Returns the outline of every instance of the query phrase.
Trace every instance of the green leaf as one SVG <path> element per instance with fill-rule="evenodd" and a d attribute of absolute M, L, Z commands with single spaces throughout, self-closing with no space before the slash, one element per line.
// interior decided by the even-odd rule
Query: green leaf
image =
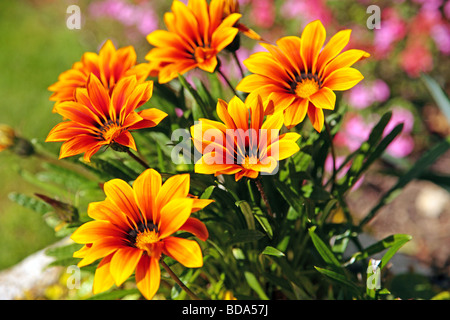
<path fill-rule="evenodd" d="M 261 299 L 265 300 L 269 300 L 269 299 L 261 286 L 261 285 L 257 279 L 254 274 L 248 271 L 245 271 L 244 274 L 246 280 L 249 285 L 258 295 Z"/>
<path fill-rule="evenodd" d="M 384 269 L 383 268 L 390 260 L 401 247 L 405 244 L 412 239 L 412 237 L 408 235 L 399 235 L 399 236 L 384 255 L 383 256 L 381 260 L 381 261 L 380 269 Z"/>
<path fill-rule="evenodd" d="M 240 243 L 250 242 L 259 240 L 265 236 L 261 231 L 257 230 L 237 230 L 232 237 L 229 242 L 230 245 Z"/>
<path fill-rule="evenodd" d="M 285 256 L 285 254 L 279 250 L 271 246 L 265 246 L 267 247 L 263 250 L 262 254 L 275 256 L 278 257 Z"/>
<path fill-rule="evenodd" d="M 241 200 L 235 203 L 240 208 L 243 215 L 246 221 L 248 229 L 251 230 L 255 230 L 255 221 L 252 210 L 251 206 L 249 205 L 247 201 L 243 200 Z"/>
<path fill-rule="evenodd" d="M 286 201 L 297 213 L 297 214 L 301 215 L 301 214 L 303 210 L 303 202 L 301 201 L 302 197 L 297 194 L 297 192 L 292 189 L 292 188 L 277 180 L 274 180 L 275 186 L 282 196 Z"/>
<path fill-rule="evenodd" d="M 320 237 L 315 234 L 315 231 L 316 227 L 311 227 L 308 231 L 314 245 L 320 255 L 327 265 L 331 265 L 336 267 L 341 268 L 340 263 L 331 250 L 320 238 Z"/>
<path fill-rule="evenodd" d="M 45 214 L 52 211 L 53 209 L 52 207 L 44 202 L 33 197 L 28 196 L 24 194 L 18 193 L 13 192 L 8 195 L 9 199 L 24 207 L 32 210 L 40 214 Z"/>
<path fill-rule="evenodd" d="M 48 248 L 45 252 L 46 255 L 59 259 L 72 258 L 74 252 L 79 250 L 84 245 L 76 243 L 71 243 L 71 244 L 63 246 L 55 247 Z"/>
<path fill-rule="evenodd" d="M 431 94 L 437 105 L 440 109 L 447 119 L 447 121 L 450 125 L 450 101 L 440 86 L 434 79 L 429 76 L 424 74 L 423 76 L 422 74 L 422 79 L 424 82 L 427 88 Z"/>
<path fill-rule="evenodd" d="M 273 237 L 273 233 L 272 226 L 271 226 L 266 214 L 265 215 L 259 207 L 255 207 L 253 208 L 254 216 L 266 233 L 269 238 L 272 239 Z"/>
<path fill-rule="evenodd" d="M 186 80 L 183 75 L 179 74 L 178 78 L 182 86 L 191 94 L 194 99 L 195 103 L 193 107 L 194 116 L 194 120 L 198 120 L 200 118 L 208 117 L 210 120 L 211 118 L 210 114 L 208 114 L 207 110 L 207 104 L 198 93 Z M 199 110 L 196 110 L 198 106 Z"/>
<path fill-rule="evenodd" d="M 376 254 L 381 252 L 398 244 L 403 244 L 410 240 L 411 236 L 404 234 L 396 234 L 387 237 L 371 245 L 362 251 L 356 253 L 352 255 L 352 256 L 349 260 L 349 264 L 362 259 L 365 259 Z"/>
<path fill-rule="evenodd" d="M 340 273 L 325 268 L 315 267 L 314 266 L 315 269 L 324 275 L 344 285 L 353 291 L 354 294 L 358 296 L 360 295 L 360 289 L 354 283 L 349 280 L 348 280 L 346 276 Z"/>

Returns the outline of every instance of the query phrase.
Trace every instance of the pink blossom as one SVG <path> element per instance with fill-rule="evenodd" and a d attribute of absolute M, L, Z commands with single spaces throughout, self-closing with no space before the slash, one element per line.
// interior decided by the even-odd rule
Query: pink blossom
<path fill-rule="evenodd" d="M 363 109 L 368 107 L 376 102 L 383 102 L 388 99 L 390 94 L 390 90 L 387 84 L 381 79 L 378 79 L 371 83 L 361 83 L 357 85 L 346 93 L 345 96 L 350 106 L 356 109 Z"/>
<path fill-rule="evenodd" d="M 431 35 L 439 50 L 443 53 L 449 56 L 450 52 L 450 24 L 445 24 L 441 23 L 443 24 L 438 24 L 431 28 Z"/>
<path fill-rule="evenodd" d="M 408 155 L 413 151 L 414 147 L 414 140 L 411 135 L 404 134 L 400 134 L 402 135 L 397 136 L 391 143 L 386 150 L 387 153 L 393 157 L 398 158 L 402 158 Z"/>
<path fill-rule="evenodd" d="M 388 8 L 383 11 L 383 15 L 381 23 L 382 27 L 374 30 L 374 46 L 376 53 L 382 57 L 390 53 L 394 46 L 396 42 L 397 42 L 405 37 L 407 29 L 406 23 L 400 18 L 398 14 L 393 8 Z"/>
<path fill-rule="evenodd" d="M 375 80 L 371 88 L 372 98 L 373 96 L 374 101 L 379 102 L 384 102 L 389 98 L 390 94 L 390 90 L 388 85 L 383 80 L 379 79 Z"/>
<path fill-rule="evenodd" d="M 274 1 L 272 0 L 260 0 L 252 2 L 252 10 L 250 16 L 254 25 L 263 28 L 268 28 L 272 26 L 275 20 L 275 14 L 276 16 Z"/>
<path fill-rule="evenodd" d="M 304 20 L 305 24 L 318 19 L 326 26 L 330 24 L 332 20 L 332 14 L 326 5 L 326 1 L 322 0 L 306 0 L 302 1 L 294 0 L 288 0 L 284 2 L 281 8 L 281 13 L 284 17 L 289 18 L 296 18 L 300 17 Z"/>
<path fill-rule="evenodd" d="M 410 45 L 405 48 L 401 54 L 400 65 L 404 70 L 411 78 L 415 78 L 419 77 L 421 73 L 425 73 L 431 71 L 433 66 L 433 62 L 431 54 L 429 50 L 421 43 Z"/>
<path fill-rule="evenodd" d="M 359 148 L 360 148 L 361 144 L 366 141 L 369 137 L 374 124 L 372 123 L 367 123 L 360 115 L 356 114 L 350 116 L 350 118 L 345 121 L 340 131 L 336 135 L 334 141 L 337 146 L 343 146 L 348 148 L 351 153 Z"/>
<path fill-rule="evenodd" d="M 392 111 L 392 115 L 391 119 L 386 127 L 384 131 L 385 135 L 392 131 L 397 125 L 403 123 L 403 128 L 402 132 L 407 134 L 411 133 L 414 125 L 414 115 L 408 110 L 404 108 L 399 107 L 395 107 L 390 111 Z"/>
<path fill-rule="evenodd" d="M 142 35 L 147 35 L 152 31 L 157 29 L 158 25 L 158 19 L 151 7 L 143 5 L 126 3 L 122 0 L 105 0 L 91 3 L 89 6 L 89 11 L 90 15 L 96 18 L 107 17 L 118 21 L 128 27 L 135 26 Z"/>

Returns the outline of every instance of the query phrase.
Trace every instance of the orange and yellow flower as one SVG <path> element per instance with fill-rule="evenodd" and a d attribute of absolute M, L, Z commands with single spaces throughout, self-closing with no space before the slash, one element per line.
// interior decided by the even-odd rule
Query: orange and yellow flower
<path fill-rule="evenodd" d="M 88 79 L 86 88 L 78 88 L 75 93 L 75 101 L 65 101 L 58 104 L 55 111 L 68 120 L 57 124 L 50 132 L 46 140 L 48 142 L 63 142 L 60 152 L 60 159 L 79 154 L 84 152 L 84 161 L 90 161 L 90 157 L 94 154 L 103 146 L 118 144 L 136 150 L 135 142 L 130 132 L 131 130 L 154 127 L 168 115 L 164 112 L 153 107 L 139 112 L 134 111 L 152 97 L 153 81 L 148 81 L 139 84 L 135 76 L 131 76 L 120 79 L 116 84 L 110 96 L 108 91 L 93 73 Z"/>
<path fill-rule="evenodd" d="M 147 63 L 136 64 L 137 60 L 136 52 L 132 46 L 124 47 L 116 50 L 112 42 L 108 39 L 100 50 L 98 54 L 91 52 L 84 53 L 80 61 L 73 64 L 72 68 L 60 74 L 57 82 L 51 85 L 48 89 L 53 92 L 50 98 L 51 101 L 55 101 L 56 105 L 62 101 L 71 101 L 75 100 L 75 92 L 77 88 L 85 88 L 90 74 L 93 73 L 101 82 L 104 87 L 111 90 L 121 78 L 128 76 L 135 75 L 138 83 L 144 82 L 149 75 L 150 67 Z"/>
<path fill-rule="evenodd" d="M 208 5 L 206 0 L 189 0 L 187 6 L 180 1 L 176 0 L 172 3 L 171 12 L 165 13 L 164 18 L 168 31 L 162 30 L 156 30 L 147 36 L 148 42 L 154 46 L 146 56 L 152 71 L 158 73 L 158 82 L 166 83 L 177 77 L 179 73 L 183 74 L 195 68 L 199 68 L 210 73 L 214 72 L 218 64 L 217 55 L 233 41 L 239 31 L 234 25 L 242 15 L 238 13 L 231 13 L 223 19 L 225 0 L 214 0 Z"/>
<path fill-rule="evenodd" d="M 82 225 L 72 234 L 71 239 L 77 243 L 84 244 L 83 248 L 74 253 L 74 257 L 83 258 L 77 265 L 82 267 L 101 259 L 94 276 L 93 290 L 94 294 L 110 289 L 115 283 L 118 287 L 123 283 L 135 272 L 136 285 L 145 298 L 152 299 L 160 286 L 160 269 L 159 262 L 163 254 L 176 260 L 186 267 L 191 268 L 200 268 L 203 264 L 203 257 L 199 244 L 194 240 L 177 237 L 172 235 L 178 231 L 188 231 L 204 241 L 208 238 L 208 232 L 205 225 L 198 218 L 191 217 L 191 213 L 199 210 L 210 204 L 213 200 L 192 198 L 189 194 L 190 178 L 188 174 L 176 175 L 169 178 L 162 184 L 161 174 L 152 169 L 146 169 L 134 182 L 132 187 L 124 181 L 119 179 L 110 180 L 104 184 L 105 200 L 99 202 L 91 203 L 88 208 L 88 214 L 93 220 Z"/>
<path fill-rule="evenodd" d="M 14 141 L 16 137 L 15 132 L 13 128 L 5 124 L 0 124 L 0 152 L 14 145 Z"/>
<path fill-rule="evenodd" d="M 296 142 L 300 137 L 299 133 L 291 132 L 279 135 L 280 130 L 283 125 L 283 112 L 277 112 L 264 118 L 264 105 L 260 97 L 252 102 L 243 102 L 236 96 L 227 104 L 224 100 L 219 100 L 216 111 L 221 122 L 201 118 L 198 123 L 191 127 L 191 135 L 196 149 L 201 153 L 202 157 L 195 164 L 195 173 L 220 175 L 221 174 L 235 174 L 235 181 L 239 180 L 244 176 L 251 178 L 257 178 L 260 173 L 267 174 L 273 174 L 278 167 L 279 161 L 288 158 L 300 150 Z"/>
<path fill-rule="evenodd" d="M 349 90 L 365 77 L 356 69 L 351 67 L 355 62 L 370 56 L 366 51 L 354 49 L 341 52 L 349 42 L 351 30 L 343 30 L 334 35 L 324 47 L 326 32 L 321 22 L 317 20 L 308 24 L 303 31 L 301 38 L 293 36 L 284 37 L 278 40 L 275 45 L 260 43 L 269 52 L 261 52 L 251 55 L 244 63 L 248 70 L 253 73 L 241 80 L 236 89 L 241 91 L 250 93 L 247 99 L 254 100 L 259 95 L 264 99 L 273 100 L 276 111 L 284 109 L 284 122 L 287 127 L 291 128 L 302 122 L 307 114 L 314 128 L 319 132 L 323 129 L 324 119 L 323 109 L 334 110 L 336 99 L 335 91 Z"/>
<path fill-rule="evenodd" d="M 240 9 L 239 2 L 238 0 L 224 0 L 223 11 L 223 18 L 225 18 L 231 14 L 236 13 L 240 13 Z M 253 30 L 249 28 L 245 25 L 239 22 L 236 22 L 235 27 L 237 27 L 240 32 L 251 39 L 256 40 L 262 40 L 261 36 L 258 34 Z"/>

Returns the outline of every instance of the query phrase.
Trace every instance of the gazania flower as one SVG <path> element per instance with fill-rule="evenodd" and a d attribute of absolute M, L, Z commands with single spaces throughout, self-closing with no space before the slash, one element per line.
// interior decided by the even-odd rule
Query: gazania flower
<path fill-rule="evenodd" d="M 105 88 L 112 89 L 121 78 L 128 76 L 135 75 L 138 83 L 144 82 L 148 76 L 150 71 L 150 67 L 147 63 L 143 63 L 136 65 L 136 53 L 133 47 L 129 46 L 116 50 L 112 42 L 108 39 L 98 53 L 91 52 L 87 52 L 82 56 L 81 61 L 74 63 L 71 69 L 64 72 L 59 76 L 58 81 L 48 88 L 53 93 L 50 98 L 51 101 L 59 102 L 64 101 L 71 101 L 75 100 L 75 89 L 86 87 L 89 76 L 92 72 L 97 77 Z"/>
<path fill-rule="evenodd" d="M 15 132 L 13 128 L 5 124 L 0 124 L 0 152 L 14 145 L 14 141 L 16 136 Z"/>
<path fill-rule="evenodd" d="M 269 51 L 252 54 L 244 63 L 252 74 L 241 80 L 236 89 L 245 92 L 250 92 L 248 99 L 253 100 L 259 95 L 264 99 L 274 100 L 275 110 L 284 110 L 284 122 L 287 127 L 291 128 L 303 121 L 307 113 L 315 129 L 320 132 L 324 123 L 324 116 L 323 109 L 334 110 L 336 98 L 334 91 L 349 90 L 364 78 L 358 70 L 350 67 L 356 62 L 371 55 L 361 50 L 353 49 L 340 53 L 349 42 L 351 30 L 343 30 L 334 35 L 324 47 L 326 32 L 321 22 L 317 20 L 308 24 L 303 31 L 301 38 L 290 36 L 279 39 L 276 45 L 261 43 L 261 45 Z"/>
<path fill-rule="evenodd" d="M 285 159 L 297 152 L 299 148 L 296 142 L 299 138 L 299 134 L 292 132 L 279 135 L 279 131 L 283 125 L 283 116 L 282 112 L 273 113 L 264 120 L 264 110 L 263 101 L 259 97 L 250 104 L 242 102 L 236 95 L 228 104 L 220 99 L 217 105 L 217 113 L 222 122 L 205 119 L 200 119 L 198 123 L 191 127 L 191 134 L 195 147 L 203 156 L 195 163 L 195 172 L 199 173 L 216 175 L 225 174 L 235 174 L 235 181 L 239 180 L 244 176 L 251 178 L 257 178 L 260 173 L 273 174 L 277 168 L 279 160 Z"/>
<path fill-rule="evenodd" d="M 238 0 L 223 0 L 224 4 L 223 5 L 223 18 L 225 18 L 234 13 L 240 13 L 240 9 L 239 2 Z M 239 22 L 238 22 L 234 25 L 240 30 L 238 31 L 242 33 L 246 36 L 252 39 L 257 40 L 262 40 L 261 36 L 258 34 L 253 30 L 249 28 L 245 25 Z"/>
<path fill-rule="evenodd" d="M 85 244 L 82 249 L 74 253 L 74 257 L 83 258 L 78 264 L 80 268 L 101 259 L 94 276 L 93 290 L 94 294 L 107 290 L 115 284 L 119 286 L 124 282 L 135 272 L 136 283 L 139 290 L 147 299 L 151 299 L 158 290 L 160 282 L 160 272 L 159 261 L 163 254 L 177 260 L 183 265 L 190 268 L 197 268 L 203 266 L 203 258 L 199 244 L 194 240 L 177 237 L 172 235 L 178 231 L 188 231 L 204 241 L 208 238 L 208 232 L 205 225 L 198 219 L 190 217 L 191 213 L 199 210 L 210 204 L 214 200 L 200 200 L 189 196 L 190 178 L 188 174 L 172 176 L 162 184 L 161 175 L 153 169 L 146 169 L 134 182 L 132 187 L 122 180 L 114 179 L 105 183 L 104 188 L 106 199 L 99 202 L 91 203 L 88 208 L 88 214 L 93 220 L 82 225 L 72 234 L 71 239 L 78 243 Z"/>
<path fill-rule="evenodd" d="M 167 114 L 155 108 L 148 109 L 138 112 L 134 110 L 149 100 L 152 94 L 153 82 L 149 81 L 139 84 L 135 76 L 123 78 L 116 84 L 110 96 L 107 90 L 95 75 L 91 74 L 87 82 L 87 88 L 80 88 L 76 90 L 75 101 L 64 101 L 56 106 L 56 112 L 70 121 L 64 121 L 58 124 L 52 129 L 47 138 L 47 142 L 63 142 L 60 152 L 60 159 L 85 152 L 84 161 L 90 161 L 90 157 L 94 154 L 103 146 L 118 144 L 136 150 L 135 142 L 130 132 L 132 130 L 156 126 Z"/>
<path fill-rule="evenodd" d="M 184 73 L 195 68 L 199 68 L 211 73 L 215 71 L 218 64 L 217 55 L 231 43 L 238 33 L 238 29 L 233 27 L 241 16 L 237 13 L 232 13 L 223 19 L 223 12 L 224 4 L 223 0 L 212 0 L 209 6 L 205 0 L 190 0 L 187 6 L 180 1 L 176 0 L 172 3 L 171 12 L 165 13 L 164 18 L 168 31 L 156 30 L 147 37 L 148 42 L 154 46 L 145 58 L 150 61 L 151 69 L 158 73 L 159 83 L 166 83 Z"/>

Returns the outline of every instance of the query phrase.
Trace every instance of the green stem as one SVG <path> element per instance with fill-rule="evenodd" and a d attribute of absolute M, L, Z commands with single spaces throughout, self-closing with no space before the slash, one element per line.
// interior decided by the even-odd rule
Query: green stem
<path fill-rule="evenodd" d="M 332 190 L 334 189 L 336 182 L 336 174 L 337 170 L 336 165 L 336 154 L 333 141 L 333 137 L 332 137 L 330 128 L 326 120 L 324 122 L 325 126 L 329 139 L 332 157 L 333 165 L 333 169 L 332 176 L 331 180 L 333 181 Z"/>
<path fill-rule="evenodd" d="M 219 67 L 217 70 L 217 71 L 226 82 L 230 88 L 233 92 L 235 96 L 239 96 L 238 95 L 235 89 L 229 80 L 223 73 L 220 69 Z"/>
<path fill-rule="evenodd" d="M 161 258 L 160 262 L 163 267 L 170 276 L 193 300 L 201 300 L 198 296 L 193 293 L 178 277 L 162 259 Z"/>
<path fill-rule="evenodd" d="M 242 78 L 246 77 L 245 76 L 245 74 L 241 64 L 237 56 L 236 52 L 235 50 L 232 54 L 233 57 L 238 67 Z"/>
<path fill-rule="evenodd" d="M 136 155 L 128 148 L 126 152 L 127 152 L 128 155 L 141 165 L 146 169 L 150 168 L 148 164 L 142 159 Z"/>

